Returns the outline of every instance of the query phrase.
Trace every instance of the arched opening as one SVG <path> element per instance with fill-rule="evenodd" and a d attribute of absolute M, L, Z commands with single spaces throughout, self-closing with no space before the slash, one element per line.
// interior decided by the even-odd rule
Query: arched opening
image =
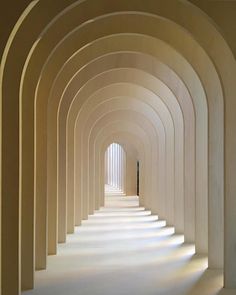
<path fill-rule="evenodd" d="M 126 195 L 125 176 L 126 178 L 126 154 L 122 146 L 116 143 L 112 143 L 107 149 L 105 153 L 105 193 L 110 196 L 115 195 Z"/>
<path fill-rule="evenodd" d="M 47 269 L 47 254 L 56 254 L 58 243 L 66 242 L 67 233 L 73 233 L 78 225 L 100 207 L 104 205 L 104 181 L 120 193 L 129 196 L 131 187 L 139 197 L 141 206 L 165 220 L 189 241 L 196 244 L 196 253 L 208 255 L 209 268 L 223 268 L 222 278 L 226 287 L 236 287 L 236 255 L 235 251 L 236 237 L 234 226 L 236 218 L 236 188 L 234 179 L 236 172 L 236 141 L 233 135 L 235 120 L 236 64 L 232 49 L 226 41 L 225 32 L 206 14 L 199 9 L 198 0 L 150 0 L 146 5 L 143 0 L 117 1 L 104 0 L 92 1 L 63 0 L 52 3 L 34 0 L 17 22 L 5 47 L 0 71 L 1 127 L 1 182 L 1 230 L 2 234 L 1 249 L 2 295 L 19 294 L 20 289 L 34 288 L 34 269 Z M 117 145 L 112 152 L 111 160 L 104 162 L 105 146 L 104 142 L 114 131 L 122 133 L 130 131 L 128 140 L 136 140 L 135 147 L 139 144 L 140 160 L 137 168 L 137 156 L 132 167 L 135 180 L 130 183 L 128 157 L 131 149 L 126 150 L 126 165 L 121 174 L 120 158 L 116 156 L 118 144 L 113 139 L 107 144 Z M 217 7 L 217 16 L 225 13 Z M 21 5 L 19 0 L 14 6 Z M 149 260 L 153 262 L 153 254 Z"/>

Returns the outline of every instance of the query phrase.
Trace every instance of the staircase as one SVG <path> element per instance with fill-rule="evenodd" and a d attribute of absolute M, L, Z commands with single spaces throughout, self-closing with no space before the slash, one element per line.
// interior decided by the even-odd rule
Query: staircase
<path fill-rule="evenodd" d="M 36 290 L 25 292 L 26 294 L 49 295 L 132 295 L 153 295 L 164 294 L 168 295 L 201 294 L 211 295 L 216 294 L 221 284 L 221 278 L 217 281 L 214 276 L 205 275 L 207 260 L 205 256 L 194 255 L 195 251 L 194 245 L 184 244 L 184 235 L 176 235 L 173 227 L 167 227 L 165 220 L 159 220 L 157 215 L 153 215 L 148 211 L 138 205 L 138 196 L 127 197 L 121 192 L 112 189 L 112 192 L 106 191 L 106 206 L 97 211 L 85 221 L 82 222 L 82 226 L 76 228 L 75 234 L 69 235 L 67 244 L 58 245 L 58 256 L 50 256 L 47 271 L 36 272 Z M 209 294 L 209 283 L 212 278 L 212 290 Z M 204 285 L 208 286 L 208 291 L 204 293 Z M 213 273 L 219 277 L 221 273 Z"/>

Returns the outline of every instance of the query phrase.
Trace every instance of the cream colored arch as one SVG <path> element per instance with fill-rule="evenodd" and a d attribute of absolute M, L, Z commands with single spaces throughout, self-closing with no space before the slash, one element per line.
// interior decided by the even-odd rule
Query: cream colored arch
<path fill-rule="evenodd" d="M 153 83 L 155 83 L 150 81 L 154 81 L 150 76 L 149 80 L 150 80 L 148 84 L 151 85 Z M 78 85 L 79 81 L 82 81 L 80 80 L 81 76 L 79 76 L 77 80 L 76 78 L 76 83 L 77 81 L 76 85 Z M 141 72 L 139 76 L 140 77 L 139 81 L 143 80 L 141 78 Z M 85 93 L 85 91 L 83 91 L 84 89 L 84 86 L 83 89 L 81 90 L 81 92 L 82 90 L 84 94 Z M 72 179 L 72 177 L 70 176 L 67 177 L 70 179 Z M 110 71 L 107 75 L 109 74 L 110 77 L 111 73 Z M 102 83 L 102 79 L 100 79 L 100 83 Z M 195 132 L 191 130 L 191 133 L 193 133 Z M 193 161 L 192 159 L 191 164 L 192 166 Z M 189 122 L 187 126 L 191 125 L 189 124 Z M 191 151 L 193 148 L 192 146 Z M 84 96 L 83 94 L 83 99 L 84 97 Z M 70 128 L 67 129 L 70 130 Z M 69 154 L 71 154 L 70 151 Z M 98 66 L 97 68 L 99 68 Z M 139 83 L 141 83 L 140 81 Z M 158 88 L 157 86 L 156 88 Z M 193 119 L 192 117 L 191 119 Z M 140 59 L 141 61 L 141 58 Z M 55 154 L 55 151 L 54 152 Z M 191 215 L 192 217 L 192 214 Z"/>
<path fill-rule="evenodd" d="M 69 146 L 74 146 L 70 144 L 68 144 L 68 149 L 70 149 Z M 85 99 L 85 97 L 86 96 L 82 95 L 83 99 Z M 111 76 L 111 72 L 109 72 L 108 75 Z M 71 176 L 69 176 L 67 177 L 71 179 Z M 67 152 L 70 154 L 71 154 L 71 152 Z M 96 84 L 101 85 L 99 83 Z M 70 129 L 69 127 L 68 130 Z M 73 162 L 72 160 L 71 162 Z M 104 78 L 103 79 L 104 81 Z M 151 81 L 151 78 L 150 79 Z M 79 79 L 78 80 L 79 82 Z M 101 80 L 102 82 L 102 79 Z M 151 84 L 151 83 L 150 82 L 150 84 Z M 84 91 L 84 88 L 83 89 Z M 192 166 L 192 163 L 191 164 Z"/>
<path fill-rule="evenodd" d="M 120 127 L 121 129 L 123 125 L 123 129 L 127 132 L 131 132 L 142 139 L 141 142 L 143 142 L 143 138 L 147 141 L 145 142 L 150 142 L 150 146 L 145 149 L 148 151 L 144 159 L 142 156 L 143 163 L 142 164 L 145 169 L 143 183 L 142 187 L 143 187 L 141 196 L 141 203 L 143 206 L 148 196 L 146 195 L 150 193 L 150 179 L 148 176 L 150 172 L 151 166 L 150 166 L 152 162 L 151 161 L 152 155 L 150 147 L 151 147 L 151 139 L 147 134 L 143 127 L 137 126 L 137 122 L 133 122 L 128 118 L 126 118 L 123 122 L 118 121 L 116 120 L 118 119 L 119 120 L 119 115 L 121 114 L 118 114 L 113 118 L 116 119 L 112 122 L 116 125 L 119 122 Z M 110 131 L 109 130 L 107 134 L 109 134 L 114 129 L 111 129 L 112 125 L 111 118 L 111 114 L 107 114 L 106 116 L 102 118 L 102 120 L 99 124 L 103 124 L 103 128 L 100 129 L 99 134 L 103 134 L 103 133 L 107 128 L 109 125 Z M 103 200 L 104 198 L 104 187 L 100 185 L 100 190 L 97 191 L 100 192 L 100 195 L 96 195 L 95 198 L 97 200 Z M 97 167 L 95 167 L 96 171 L 100 171 L 97 173 L 98 177 L 97 179 L 101 181 L 103 178 L 103 174 L 99 174 L 101 173 L 101 162 L 99 162 Z M 148 172 L 147 167 L 149 167 L 149 171 Z M 117 121 L 116 123 L 114 123 L 114 121 Z M 140 143 L 137 145 L 140 146 Z M 117 112 L 121 112 L 123 111 L 119 111 Z"/>
<path fill-rule="evenodd" d="M 33 288 L 34 274 L 32 270 L 34 266 L 33 261 L 25 259 L 24 266 L 24 271 L 21 270 L 19 255 L 19 249 L 21 242 L 21 238 L 20 231 L 24 242 L 24 247 L 22 247 L 22 254 L 24 257 L 33 256 L 34 250 L 33 228 L 26 218 L 34 214 L 33 210 L 28 213 L 28 208 L 24 203 L 35 203 L 32 199 L 32 188 L 33 178 L 25 187 L 25 183 L 20 178 L 21 188 L 19 185 L 19 165 L 23 160 L 19 152 L 19 124 L 25 125 L 17 119 L 19 112 L 19 97 L 20 81 L 23 67 L 29 51 L 40 32 L 44 27 L 59 11 L 64 9 L 72 0 L 66 3 L 61 3 L 55 7 L 50 7 L 47 14 L 42 13 L 45 9 L 45 3 L 37 1 L 33 1 L 24 9 L 22 14 L 16 23 L 10 35 L 3 53 L 1 62 L 0 81 L 1 88 L 0 95 L 0 100 L 4 105 L 2 111 L 3 122 L 1 122 L 1 132 L 3 128 L 6 132 L 1 133 L 2 140 L 1 144 L 4 161 L 1 164 L 2 176 L 4 180 L 2 192 L 2 207 L 10 209 L 3 215 L 4 221 L 2 225 L 3 233 L 9 239 L 5 239 L 2 251 L 4 253 L 2 263 L 4 271 L 3 275 L 2 288 L 3 294 L 15 293 L 20 292 L 21 286 L 19 278 L 22 277 L 22 288 Z M 19 229 L 19 220 L 22 219 L 22 230 Z M 22 212 L 19 211 L 19 204 L 22 200 Z M 22 47 L 22 38 L 28 39 Z M 7 196 L 5 200 L 5 195 L 12 195 L 12 200 Z M 14 217 L 13 221 L 11 212 L 15 212 Z M 18 55 L 15 54 L 15 48 L 17 48 Z M 8 83 L 13 80 L 15 85 Z M 15 162 L 8 166 L 9 161 Z M 31 30 L 27 29 L 31 23 Z M 8 201 L 11 206 L 5 205 Z M 8 249 L 12 249 L 10 255 L 6 254 L 11 251 Z M 28 186 L 30 193 L 26 192 Z M 8 229 L 6 235 L 4 228 Z M 16 281 L 12 283 L 13 276 Z M 11 222 L 6 221 L 11 217 Z M 27 149 L 26 145 L 23 149 Z M 14 249 L 11 245 L 15 245 Z M 12 227 L 10 230 L 10 223 Z M 22 272 L 21 276 L 18 275 Z"/>
<path fill-rule="evenodd" d="M 98 81 L 101 81 L 96 84 L 100 85 L 100 82 L 101 84 L 103 80 L 104 82 L 104 77 L 101 77 L 103 78 Z M 83 90 L 85 90 L 83 87 L 82 92 L 83 91 L 84 94 L 82 96 L 84 100 L 85 98 L 85 96 L 84 96 L 86 91 L 84 91 Z M 108 75 L 111 76 L 112 72 L 109 72 L 108 74 L 107 72 L 107 77 Z M 68 149 L 70 149 L 70 146 L 74 146 L 70 144 L 68 144 Z M 150 82 L 149 84 L 151 84 L 152 79 L 151 77 L 149 78 Z M 126 76 L 125 71 L 123 75 L 124 76 Z M 71 179 L 71 176 L 67 177 Z M 76 81 L 79 82 L 79 79 Z M 140 79 L 141 82 L 142 79 Z M 71 108 L 72 110 L 74 109 L 72 108 Z M 70 128 L 67 129 L 70 130 Z M 74 132 L 70 133 L 73 134 L 73 133 Z M 71 154 L 71 152 L 68 153 Z M 191 164 L 192 166 L 192 161 Z M 139 77 L 141 78 L 141 76 Z M 71 162 L 73 162 L 72 160 Z M 189 123 L 188 124 L 189 126 Z"/>
<path fill-rule="evenodd" d="M 143 166 L 144 168 L 144 149 L 143 144 L 140 137 L 140 133 L 136 135 L 132 133 L 136 130 L 137 132 L 137 127 L 131 122 L 125 122 L 125 126 L 121 127 L 120 121 L 113 121 L 108 124 L 101 130 L 100 130 L 95 142 L 94 149 L 95 160 L 92 164 L 95 169 L 95 181 L 101 180 L 101 170 L 103 166 L 103 155 L 104 157 L 103 151 L 100 153 L 96 153 L 101 150 L 101 146 L 100 141 L 98 147 L 98 139 L 101 140 L 101 136 L 103 136 L 102 147 L 105 150 L 108 145 L 115 141 L 116 142 L 122 145 L 129 159 L 129 151 L 131 157 L 131 149 L 132 151 L 132 156 L 136 159 L 142 160 Z M 97 210 L 100 206 L 104 206 L 104 189 L 101 189 L 101 193 L 96 190 L 95 207 Z M 141 186 L 144 187 L 144 181 L 141 180 L 142 184 Z M 144 191 L 143 187 L 140 191 Z M 76 209 L 80 210 L 80 206 Z"/>
<path fill-rule="evenodd" d="M 63 86 L 63 83 L 61 83 L 58 85 L 62 84 Z M 55 175 L 55 173 L 51 174 L 54 175 Z M 65 177 L 62 177 L 63 180 Z M 50 114 L 52 113 L 50 112 L 49 112 Z M 58 97 L 57 95 L 56 97 Z M 66 101 L 68 101 L 67 99 Z M 202 228 L 201 226 L 200 228 Z M 203 238 L 202 240 L 204 240 Z M 64 80 L 64 79 L 63 78 L 63 80 Z M 62 81 L 61 80 L 61 82 L 62 82 Z M 51 139 L 51 136 L 50 137 Z M 51 158 L 51 157 L 50 156 L 50 158 Z M 204 160 L 204 162 L 205 162 L 205 161 Z M 64 169 L 63 168 L 63 170 L 64 170 Z M 202 172 L 202 169 L 201 170 Z M 71 180 L 71 177 L 70 178 Z M 192 214 L 191 215 L 192 217 Z M 205 248 L 206 250 L 206 247 Z"/>
<path fill-rule="evenodd" d="M 71 145 L 68 145 L 68 149 L 69 147 Z M 110 76 L 110 73 L 109 74 Z M 84 88 L 83 89 L 84 91 Z M 83 97 L 84 99 L 84 96 Z M 73 108 L 72 109 L 73 111 Z"/>
<path fill-rule="evenodd" d="M 131 142 L 135 147 L 137 151 L 137 155 L 141 162 L 143 174 L 142 181 L 141 179 L 140 204 L 143 206 L 145 191 L 147 191 L 148 178 L 145 176 L 149 173 L 147 169 L 148 163 L 150 157 L 150 153 L 148 154 L 146 153 L 147 149 L 144 145 L 143 139 L 147 136 L 143 130 L 133 122 L 125 121 L 114 120 L 104 125 L 102 129 L 98 133 L 94 143 L 95 143 L 95 160 L 94 164 L 95 172 L 95 181 L 96 185 L 101 180 L 103 176 L 102 172 L 103 166 L 102 162 L 103 162 L 104 151 L 105 149 L 105 140 L 109 140 L 110 136 L 113 140 L 115 136 L 121 136 L 127 138 L 126 141 Z M 101 190 L 95 196 L 96 201 L 100 199 L 100 204 L 104 205 L 104 188 L 101 187 Z M 101 150 L 102 147 L 104 150 Z"/>
<path fill-rule="evenodd" d="M 121 145 L 125 149 L 126 155 L 126 163 L 127 167 L 126 176 L 126 185 L 127 187 L 127 182 L 136 181 L 136 175 L 133 175 L 137 172 L 136 169 L 136 161 L 139 160 L 141 169 L 140 170 L 140 174 L 145 173 L 145 159 L 142 148 L 142 144 L 138 138 L 133 134 L 128 132 L 127 127 L 129 125 L 126 125 L 123 131 L 119 120 L 110 124 L 105 127 L 104 131 L 109 132 L 105 136 L 104 132 L 100 132 L 99 141 L 97 139 L 96 141 L 94 150 L 95 154 L 95 160 L 94 164 L 95 172 L 95 182 L 102 178 L 98 176 L 103 175 L 103 165 L 104 153 L 108 145 L 115 141 Z M 145 189 L 145 177 L 140 177 L 140 192 L 139 203 L 141 207 L 143 199 L 142 197 Z M 101 190 L 100 198 L 96 198 L 103 207 L 104 204 L 104 191 Z M 105 129 L 109 128 L 109 130 Z"/>
<path fill-rule="evenodd" d="M 235 93 L 234 76 L 235 78 L 235 61 L 227 45 L 221 36 L 208 19 L 202 12 L 186 2 L 173 1 L 172 4 L 177 5 L 180 9 L 178 14 L 172 14 L 168 10 L 168 17 L 172 18 L 176 17 L 176 21 L 182 22 L 193 34 L 199 42 L 201 42 L 208 51 L 212 59 L 215 63 L 222 80 L 226 101 L 226 140 L 227 144 L 226 155 L 226 173 L 228 181 L 226 183 L 226 207 L 227 215 L 230 220 L 235 218 L 235 214 L 233 210 L 235 202 L 234 200 L 234 196 L 236 188 L 232 185 L 234 183 L 233 178 L 236 159 L 233 153 L 236 143 L 231 135 L 231 128 L 234 122 L 234 106 L 233 93 Z M 226 284 L 231 286 L 236 283 L 232 275 L 235 267 L 231 261 L 236 261 L 232 258 L 233 252 L 231 246 L 236 237 L 232 235 L 233 229 L 228 222 L 226 225 L 226 243 L 227 247 L 226 251 L 227 265 L 227 277 Z M 12 136 L 14 143 L 12 149 L 7 141 L 3 133 L 3 142 L 9 149 L 9 158 L 18 154 L 17 141 L 17 136 Z M 18 128 L 18 121 L 13 120 L 11 125 L 8 127 L 15 131 L 14 127 Z M 8 111 L 7 109 L 3 109 L 4 117 L 9 111 L 10 119 L 14 117 L 12 109 Z M 153 11 L 158 7 L 160 14 L 166 15 L 160 10 L 165 8 L 168 3 L 161 6 L 154 7 Z M 12 177 L 12 169 L 11 174 L 7 174 L 7 167 L 4 166 L 3 171 L 3 175 L 8 175 L 10 180 Z M 17 207 L 18 194 L 14 190 L 13 194 L 16 201 L 15 203 Z M 17 90 L 12 96 L 15 101 L 17 102 L 18 95 Z M 14 237 L 15 229 L 17 229 L 17 223 L 15 222 L 15 227 L 12 232 L 13 240 L 16 241 Z M 7 91 L 5 91 L 2 98 L 7 101 Z M 215 42 L 213 47 L 208 43 L 213 39 Z M 17 184 L 18 177 L 16 177 L 10 183 L 15 182 Z M 17 67 L 20 63 L 15 56 Z M 9 66 L 9 71 L 11 67 L 9 62 L 5 67 Z M 6 187 L 4 183 L 3 194 L 5 191 Z M 132 5 L 138 5 L 139 0 Z M 12 76 L 9 75 L 9 80 L 12 80 Z M 11 59 L 10 53 L 8 54 L 9 60 Z M 121 1 L 123 3 L 115 5 L 126 5 Z M 14 71 L 17 72 L 14 63 Z M 7 252 L 7 246 L 3 250 Z M 32 24 L 36 20 L 33 18 Z M 13 107 L 17 109 L 17 104 Z M 60 5 L 65 4 L 61 1 Z M 127 4 L 130 8 L 131 3 Z M 208 38 L 210 36 L 215 36 L 212 38 Z M 18 170 L 16 167 L 16 176 Z M 13 185 L 12 187 L 17 187 L 17 185 Z M 21 70 L 21 66 L 17 69 Z M 230 76 L 226 74 L 230 72 Z M 37 14 L 41 17 L 42 14 Z M 181 19 L 177 20 L 178 16 Z M 25 28 L 22 25 L 22 30 Z M 11 49 L 15 47 L 12 45 Z M 43 3 L 42 6 L 47 4 Z"/>
<path fill-rule="evenodd" d="M 181 110 L 177 116 L 174 112 L 175 107 L 177 112 L 179 106 L 174 104 L 174 96 L 171 103 L 171 94 L 172 96 L 173 94 L 162 85 L 162 88 L 160 82 L 151 76 L 141 72 L 129 69 L 120 69 L 118 70 L 110 71 L 99 76 L 94 79 L 94 83 L 90 83 L 81 89 L 74 100 L 69 112 L 73 112 L 73 116 L 77 113 L 79 106 L 82 104 L 81 99 L 86 102 L 87 98 L 86 89 L 88 87 L 91 91 L 93 84 L 95 87 L 93 91 L 95 91 L 96 87 L 101 86 L 100 82 L 104 82 L 109 85 L 99 90 L 103 94 L 106 89 L 113 93 L 118 93 L 118 95 L 128 93 L 132 93 L 128 81 L 131 81 L 135 79 L 136 84 L 133 85 L 138 89 L 138 78 L 140 78 L 140 85 L 145 83 L 141 78 L 146 78 L 145 82 L 149 81 L 153 88 L 156 92 L 156 94 L 160 93 L 161 100 L 165 100 L 170 99 L 167 105 L 171 110 L 171 114 L 179 131 L 182 129 L 180 120 L 181 114 Z M 68 167 L 68 173 L 71 169 L 73 171 L 73 134 L 74 117 L 72 123 L 69 116 L 67 120 L 68 122 L 67 131 L 70 136 L 66 136 L 69 142 L 69 137 L 71 137 L 71 142 L 67 144 L 68 157 L 68 166 L 71 162 L 71 168 Z M 121 82 L 110 85 L 108 81 L 112 82 L 125 81 L 125 83 L 121 83 Z M 142 92 L 141 90 L 136 93 L 140 96 Z M 71 178 L 72 175 L 68 174 L 68 178 L 72 179 Z M 119 74 L 114 77 L 112 76 L 115 74 Z M 166 94 L 166 98 L 164 98 L 164 93 Z M 142 95 L 145 96 L 144 92 Z M 79 122 L 79 127 L 81 124 Z M 181 152 L 179 148 L 179 153 Z M 78 106 L 75 105 L 78 104 Z"/>
<path fill-rule="evenodd" d="M 126 134 L 126 136 L 119 135 L 119 137 L 117 133 L 116 134 L 108 137 L 103 145 L 106 153 L 108 147 L 113 143 L 120 145 L 124 152 L 124 159 L 118 157 L 119 161 L 120 160 L 126 163 L 124 167 L 118 167 L 118 183 L 123 184 L 123 191 L 126 196 L 137 196 L 137 162 L 141 160 L 140 155 L 137 150 L 133 141 L 129 143 L 130 137 L 126 142 L 124 138 L 128 138 L 130 134 Z M 95 202 L 95 209 L 99 208 L 99 202 Z M 95 144 L 93 151 L 96 158 L 96 146 Z M 105 176 L 106 174 L 106 163 L 105 165 Z M 102 167 L 103 163 L 101 162 L 100 166 Z M 96 163 L 94 163 L 94 167 L 96 168 Z M 95 170 L 89 168 L 89 171 Z M 90 179 L 96 175 L 94 174 Z M 105 160 L 106 162 L 106 155 Z"/>
<path fill-rule="evenodd" d="M 150 144 L 150 155 L 152 155 L 152 159 L 153 163 L 157 163 L 158 159 L 160 158 L 158 150 L 157 137 L 157 133 L 162 143 L 165 143 L 165 133 L 164 128 L 161 130 L 162 124 L 159 119 L 153 111 L 149 110 L 150 115 L 150 119 L 146 119 L 145 112 L 145 105 L 140 103 L 131 110 L 129 104 L 124 101 L 119 105 L 119 101 L 113 108 L 112 103 L 107 103 L 102 106 L 93 112 L 87 121 L 87 130 L 83 132 L 83 140 L 80 145 L 83 146 L 82 153 L 82 159 L 83 157 L 82 166 L 83 168 L 82 174 L 83 184 L 86 183 L 83 178 L 86 178 L 87 172 L 86 165 L 88 160 L 88 156 L 87 152 L 89 149 L 89 140 L 91 132 L 95 134 L 99 131 L 99 127 L 101 128 L 104 121 L 108 120 L 112 120 L 115 116 L 118 117 L 122 115 L 122 118 L 128 120 L 136 120 L 135 122 L 145 129 L 145 131 L 149 138 Z M 145 194 L 145 205 L 147 208 L 151 208 L 153 204 L 153 197 L 155 194 L 159 195 L 155 187 L 152 183 L 151 177 L 148 177 L 149 185 Z M 83 191 L 83 198 L 88 201 L 87 194 L 88 196 L 87 185 Z M 76 161 L 75 164 L 78 168 L 80 164 L 80 159 L 76 157 Z M 154 168 L 155 174 L 153 175 L 158 175 L 157 164 Z M 76 140 L 76 150 L 80 150 L 79 144 Z M 167 202 L 171 200 L 174 201 L 173 194 Z M 140 119 L 137 118 L 137 112 L 140 113 Z M 165 158 L 166 150 L 162 156 Z M 84 213 L 87 214 L 87 210 L 86 211 L 86 207 Z M 161 164 L 161 168 L 165 169 L 165 165 L 164 168 Z M 141 104 L 144 109 L 141 108 Z M 86 166 L 83 166 L 84 162 Z M 75 169 L 77 172 L 77 167 Z M 75 195 L 79 195 L 79 193 Z"/>
<path fill-rule="evenodd" d="M 86 131 L 85 133 L 87 133 Z M 94 116 L 93 115 L 93 117 L 94 117 Z M 82 119 L 82 121 L 83 121 L 83 120 Z M 79 125 L 80 127 L 80 124 Z M 90 185 L 89 184 L 89 186 L 90 186 Z"/>
<path fill-rule="evenodd" d="M 177 138 L 178 134 L 179 136 L 178 140 L 183 141 L 183 132 L 181 135 L 181 125 L 178 133 L 177 137 L 174 132 L 172 118 L 168 112 L 169 110 L 164 107 L 163 103 L 158 102 L 159 98 L 153 93 L 144 89 L 140 86 L 120 83 L 120 84 L 111 85 L 96 92 L 90 97 L 87 100 L 82 107 L 79 114 L 76 124 L 77 127 L 75 133 L 77 134 L 81 134 L 81 129 L 83 129 L 83 122 L 86 122 L 86 118 L 91 114 L 98 105 L 102 108 L 104 107 L 104 101 L 109 100 L 108 103 L 113 104 L 113 99 L 118 99 L 119 97 L 123 100 L 121 96 L 125 97 L 125 100 L 129 101 L 129 97 L 131 97 L 131 103 L 133 100 L 133 104 L 139 104 L 132 97 L 144 102 L 149 106 L 151 106 L 161 119 L 162 123 L 165 127 L 165 132 L 168 134 L 167 137 L 171 137 L 176 140 L 175 135 Z M 176 148 L 179 152 L 179 156 L 182 151 L 178 150 L 179 146 L 175 144 Z M 159 195 L 164 194 L 164 190 L 159 190 Z M 176 194 L 177 199 L 181 204 L 181 201 Z M 163 180 L 159 180 L 160 183 L 163 183 Z M 169 178 L 170 182 L 174 181 Z M 174 145 L 173 141 L 170 145 Z M 114 102 L 114 106 L 117 104 Z M 69 152 L 68 155 L 72 155 Z M 159 160 L 161 162 L 161 156 Z M 168 171 L 166 175 L 169 175 Z M 181 170 L 181 167 L 177 167 L 180 169 Z M 157 209 L 152 208 L 156 211 Z M 160 178 L 160 172 L 159 175 Z"/>
<path fill-rule="evenodd" d="M 105 91 L 107 89 L 102 89 L 90 97 L 88 99 L 84 104 L 80 111 L 79 115 L 76 122 L 76 133 L 82 133 L 83 127 L 86 123 L 87 118 L 92 114 L 97 107 L 102 109 L 106 101 L 110 104 L 110 108 L 112 109 L 113 98 L 115 99 L 114 103 L 114 107 L 117 105 L 119 97 L 116 91 L 110 94 Z M 138 101 L 146 100 L 146 105 L 143 103 L 144 107 L 149 107 L 155 103 L 157 104 L 155 112 L 158 112 L 158 106 L 159 108 L 159 114 L 161 125 L 162 123 L 164 127 L 163 132 L 167 132 L 166 128 L 172 132 L 172 141 L 174 138 L 173 125 L 171 116 L 163 103 L 157 100 L 160 99 L 150 92 L 135 85 L 137 89 L 133 89 L 131 92 L 131 88 L 129 94 L 127 90 L 127 96 L 123 99 L 124 103 L 128 102 L 133 95 L 136 98 L 138 98 Z M 145 96 L 150 98 L 150 102 L 148 105 L 147 99 L 143 98 Z M 131 101 L 131 108 L 132 104 L 139 103 L 137 102 Z M 118 85 L 118 89 L 122 87 L 122 85 Z M 125 92 L 123 92 L 123 93 L 125 97 Z M 132 89 L 132 86 L 134 85 L 130 85 Z M 122 97 L 121 98 L 122 101 Z"/>
<path fill-rule="evenodd" d="M 134 102 L 134 98 L 132 104 L 132 98 L 126 97 L 122 99 L 122 97 L 115 97 L 114 99 L 110 99 L 105 97 L 104 103 L 102 100 L 99 104 L 99 101 L 92 106 L 90 103 L 93 101 L 96 102 L 97 98 L 92 96 L 88 104 L 85 105 L 76 123 L 77 128 L 75 128 L 75 134 L 81 134 L 75 141 L 77 147 L 76 152 L 80 150 L 83 151 L 87 151 L 86 142 L 86 137 L 91 133 L 90 128 L 84 130 L 83 125 L 91 124 L 87 126 L 93 126 L 99 116 L 103 116 L 108 112 L 118 109 L 126 108 L 128 110 L 133 108 Z M 159 118 L 156 123 L 159 129 L 159 135 L 163 140 L 163 147 L 160 152 L 165 160 L 166 146 L 166 138 L 164 126 L 162 121 Z M 135 103 L 138 105 L 132 111 L 140 111 L 143 115 L 149 111 L 150 115 L 155 116 L 155 112 L 151 108 L 147 106 L 142 102 L 142 103 L 135 99 Z M 82 159 L 78 159 L 78 168 L 80 163 L 85 158 L 82 151 L 81 158 Z M 81 192 L 84 197 L 88 192 L 86 189 Z M 161 167 L 163 167 L 163 171 L 165 171 L 165 163 L 163 160 Z M 153 189 L 150 185 L 150 197 L 151 199 Z M 160 189 L 159 195 L 163 194 L 165 191 Z M 83 169 L 81 171 L 83 176 L 83 171 L 87 171 Z M 156 149 L 156 153 L 158 154 L 158 149 Z"/>

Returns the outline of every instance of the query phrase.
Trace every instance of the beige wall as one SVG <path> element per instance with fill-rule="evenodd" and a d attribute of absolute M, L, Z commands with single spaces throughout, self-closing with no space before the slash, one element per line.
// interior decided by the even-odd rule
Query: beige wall
<path fill-rule="evenodd" d="M 196 5 L 201 9 L 216 23 L 223 35 L 225 39 L 228 43 L 232 50 L 235 56 L 236 56 L 236 37 L 235 33 L 236 29 L 235 14 L 236 16 L 236 2 L 233 0 L 198 0 L 191 0 L 189 1 Z"/>
<path fill-rule="evenodd" d="M 135 148 L 127 139 L 128 134 L 134 137 L 138 148 L 136 152 L 142 155 L 142 204 L 164 218 L 180 232 L 184 232 L 187 241 L 195 242 L 198 253 L 209 253 L 209 267 L 224 267 L 226 287 L 235 287 L 236 257 L 234 247 L 236 240 L 234 229 L 236 198 L 236 185 L 234 180 L 236 173 L 235 101 L 236 51 L 236 3 L 232 1 L 192 1 L 206 12 L 208 16 L 187 1 L 173 0 L 150 0 L 147 6 L 142 0 L 118 1 L 100 0 L 95 2 L 88 0 L 82 1 L 62 0 L 57 2 L 33 1 L 27 9 L 27 1 L 5 2 L 1 11 L 1 54 L 11 31 L 1 64 L 0 80 L 1 86 L 1 180 L 1 230 L 3 238 L 1 242 L 2 290 L 3 295 L 18 295 L 21 288 L 32 288 L 34 284 L 34 269 L 46 269 L 47 254 L 56 254 L 58 242 L 66 241 L 66 232 L 73 232 L 76 225 L 99 205 L 103 204 L 104 176 L 104 152 L 109 140 L 116 138 L 127 144 L 128 152 Z M 148 179 L 145 172 L 152 170 L 152 178 Z M 156 186 L 156 177 L 161 186 Z M 98 187 L 98 196 L 93 192 Z M 18 19 L 17 25 L 11 30 Z"/>

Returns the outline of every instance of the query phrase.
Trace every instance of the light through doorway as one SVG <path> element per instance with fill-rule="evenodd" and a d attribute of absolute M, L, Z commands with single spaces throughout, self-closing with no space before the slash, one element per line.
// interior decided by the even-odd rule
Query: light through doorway
<path fill-rule="evenodd" d="M 126 195 L 126 154 L 123 148 L 120 144 L 115 143 L 111 143 L 108 147 L 105 154 L 105 193 L 106 195 L 115 196 L 119 195 L 122 196 Z"/>
<path fill-rule="evenodd" d="M 140 200 L 140 186 L 139 179 L 140 167 L 140 163 L 135 152 L 132 148 L 127 148 L 117 143 L 114 142 L 108 146 L 105 155 L 105 201 L 106 207 L 109 203 L 109 205 L 116 205 L 114 204 L 121 201 L 128 203 L 131 201 L 136 202 L 138 207 Z"/>

